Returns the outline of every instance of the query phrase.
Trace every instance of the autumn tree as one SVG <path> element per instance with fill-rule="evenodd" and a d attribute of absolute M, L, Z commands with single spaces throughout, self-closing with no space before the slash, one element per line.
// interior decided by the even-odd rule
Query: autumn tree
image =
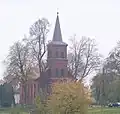
<path fill-rule="evenodd" d="M 94 72 L 100 65 L 100 60 L 101 56 L 98 51 L 94 40 L 86 37 L 82 37 L 82 39 L 78 40 L 77 41 L 76 36 L 75 36 L 69 41 L 71 41 L 70 52 L 69 50 L 68 59 L 69 59 L 68 62 L 69 62 L 68 65 L 69 67 L 72 72 L 72 73 L 75 77 L 76 78 L 80 78 L 82 80 L 87 76 Z"/>
<path fill-rule="evenodd" d="M 70 114 L 79 113 L 86 114 L 87 112 L 88 104 L 92 103 L 91 102 L 91 94 L 88 88 L 83 85 L 85 84 L 83 84 L 78 81 L 78 82 L 61 83 L 57 83 L 53 84 L 52 88 L 52 92 L 49 98 L 48 99 L 48 103 L 49 113 L 51 110 L 51 113 L 56 114 L 54 113 L 58 113 L 60 112 L 62 114 Z"/>

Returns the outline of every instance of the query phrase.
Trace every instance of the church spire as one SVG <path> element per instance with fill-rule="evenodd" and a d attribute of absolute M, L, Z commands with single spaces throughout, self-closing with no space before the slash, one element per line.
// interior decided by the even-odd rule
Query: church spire
<path fill-rule="evenodd" d="M 57 15 L 56 22 L 54 31 L 53 40 L 51 41 L 57 41 L 62 42 L 62 38 L 60 26 L 59 18 L 58 14 L 59 14 L 57 11 Z"/>

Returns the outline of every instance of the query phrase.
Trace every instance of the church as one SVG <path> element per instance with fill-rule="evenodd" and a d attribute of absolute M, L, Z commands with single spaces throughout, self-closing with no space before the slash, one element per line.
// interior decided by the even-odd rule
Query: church
<path fill-rule="evenodd" d="M 67 48 L 68 44 L 63 41 L 61 31 L 59 19 L 59 16 L 57 12 L 57 16 L 54 31 L 53 37 L 52 41 L 49 42 L 47 46 L 47 65 L 48 67 L 46 71 L 41 74 L 41 76 L 35 79 L 31 79 L 27 81 L 26 86 L 26 90 L 27 90 L 26 94 L 27 98 L 25 100 L 25 95 L 23 86 L 21 84 L 20 91 L 20 103 L 23 104 L 34 104 L 35 98 L 39 93 L 40 88 L 44 89 L 45 87 L 46 89 L 48 94 L 49 94 L 51 90 L 50 89 L 51 84 L 58 81 L 63 82 L 65 83 L 69 81 L 74 80 L 73 76 L 69 73 L 67 65 L 68 64 L 67 53 Z"/>

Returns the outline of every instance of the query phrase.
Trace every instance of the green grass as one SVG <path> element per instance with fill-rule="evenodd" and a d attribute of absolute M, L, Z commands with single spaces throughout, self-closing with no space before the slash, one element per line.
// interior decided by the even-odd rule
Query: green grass
<path fill-rule="evenodd" d="M 88 114 L 120 114 L 120 108 L 91 108 L 88 110 Z M 28 111 L 22 108 L 18 107 L 16 108 L 0 108 L 0 114 L 24 114 L 28 114 Z M 20 113 L 18 113 L 18 112 L 19 112 Z"/>
<path fill-rule="evenodd" d="M 120 108 L 92 108 L 88 110 L 89 113 L 87 114 L 120 114 Z"/>
<path fill-rule="evenodd" d="M 15 108 L 0 108 L 0 114 L 28 114 L 28 112 L 22 108 L 17 108 L 19 107 Z"/>

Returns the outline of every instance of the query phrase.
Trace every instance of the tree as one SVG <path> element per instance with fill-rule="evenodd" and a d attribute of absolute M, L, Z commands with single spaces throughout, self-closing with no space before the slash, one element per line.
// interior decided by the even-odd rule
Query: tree
<path fill-rule="evenodd" d="M 49 113 L 50 111 L 54 114 L 54 113 L 58 113 L 60 112 L 62 114 L 73 114 L 77 112 L 84 114 L 86 114 L 88 106 L 91 102 L 91 94 L 88 88 L 83 85 L 85 84 L 82 84 L 82 83 L 78 81 L 79 82 L 75 82 L 61 83 L 57 83 L 53 84 L 52 88 L 52 92 L 48 99 L 48 103 L 47 104 L 49 109 Z"/>
<path fill-rule="evenodd" d="M 47 34 L 49 31 L 49 23 L 47 19 L 40 19 L 34 23 L 30 28 L 30 37 L 28 38 L 24 37 L 22 41 L 21 42 L 19 41 L 14 43 L 13 46 L 10 47 L 9 53 L 5 61 L 5 63 L 7 67 L 5 73 L 4 79 L 8 82 L 13 84 L 16 86 L 21 83 L 22 87 L 23 85 L 25 96 L 25 100 L 24 100 L 26 103 L 26 83 L 29 78 L 31 78 L 30 76 L 32 75 L 41 74 L 47 67 L 46 61 L 42 59 L 46 51 L 46 40 Z M 39 73 L 38 72 L 39 70 Z"/>
<path fill-rule="evenodd" d="M 95 94 L 97 97 L 101 94 L 102 95 L 104 95 L 104 97 L 102 96 L 100 97 L 102 101 L 104 101 L 115 102 L 120 100 L 119 96 L 119 92 L 120 94 L 118 87 L 119 89 L 120 73 L 120 42 L 118 42 L 117 46 L 110 52 L 104 63 L 102 67 L 104 68 L 105 73 L 100 75 L 101 76 L 97 76 L 96 80 L 93 80 L 93 86 L 97 89 L 98 89 L 97 84 L 99 84 L 100 80 L 103 80 L 104 83 L 101 83 L 100 87 L 104 89 L 101 89 L 100 94 L 98 94 L 100 93 L 96 91 Z"/>
<path fill-rule="evenodd" d="M 95 99 L 97 104 L 101 103 L 100 102 L 100 98 L 101 90 L 101 84 L 100 83 L 101 79 L 100 74 L 97 74 L 92 80 L 92 84 L 91 88 L 92 90 L 92 94 Z"/>
<path fill-rule="evenodd" d="M 102 70 L 102 72 L 98 72 L 96 76 L 94 77 L 92 81 L 93 81 L 92 85 L 93 95 L 96 100 L 98 104 L 104 105 L 109 102 L 114 102 L 119 101 L 120 97 L 119 99 L 119 94 L 120 92 L 118 88 L 119 88 L 119 82 L 120 82 L 119 78 L 116 77 L 118 77 L 118 73 L 113 71 L 116 71 L 112 69 L 116 67 L 114 67 L 115 65 L 115 63 L 113 57 L 110 56 L 110 58 L 107 58 L 102 67 L 103 67 Z"/>
<path fill-rule="evenodd" d="M 106 67 L 109 74 L 111 73 L 114 74 L 112 73 L 116 74 L 117 77 L 115 77 L 120 79 L 119 77 L 120 75 L 120 42 L 118 42 L 117 46 L 110 52 L 106 60 Z"/>
<path fill-rule="evenodd" d="M 94 77 L 92 81 L 93 81 L 91 89 L 92 89 L 92 92 L 93 96 L 95 99 L 97 103 L 97 104 L 104 105 L 110 102 L 119 102 L 120 98 L 119 96 L 120 92 L 119 86 L 120 84 L 120 80 L 112 80 L 112 78 L 110 77 L 111 76 L 106 74 L 100 73 L 98 74 Z"/>
<path fill-rule="evenodd" d="M 37 61 L 37 63 L 39 70 L 40 75 L 42 71 L 42 65 L 43 59 L 42 61 L 44 54 L 45 56 L 46 48 L 46 41 L 47 35 L 49 31 L 49 25 L 50 25 L 47 19 L 43 18 L 44 19 L 40 19 L 33 24 L 30 28 L 29 32 L 30 34 L 30 38 L 28 40 L 30 44 L 32 50 L 32 54 L 34 58 L 35 61 Z"/>
<path fill-rule="evenodd" d="M 71 40 L 72 46 L 71 44 L 69 55 L 71 56 L 69 62 L 69 68 L 70 68 L 72 72 L 75 77 L 76 78 L 80 78 L 82 80 L 87 76 L 94 72 L 100 65 L 100 58 L 101 58 L 100 54 L 99 54 L 95 43 L 94 40 L 91 39 L 86 37 L 81 37 L 83 38 L 79 41 L 77 41 L 75 35 Z"/>
<path fill-rule="evenodd" d="M 25 84 L 29 77 L 29 74 L 33 73 L 31 71 L 31 70 L 33 66 L 32 61 L 29 54 L 29 46 L 28 42 L 26 45 L 24 42 L 18 42 L 20 41 L 16 42 L 13 44 L 14 45 L 10 47 L 9 53 L 5 62 L 7 67 L 5 73 L 6 73 L 5 77 L 11 77 L 11 81 L 15 80 L 13 81 L 17 82 L 16 81 L 21 83 L 24 87 L 25 97 L 25 103 L 26 101 L 26 86 Z"/>
<path fill-rule="evenodd" d="M 97 104 L 104 105 L 108 102 L 109 88 L 110 79 L 108 77 L 106 73 L 104 68 L 102 68 L 102 72 L 97 73 L 97 74 L 94 78 L 93 76 L 92 82 L 93 80 L 92 86 L 91 86 L 93 91 L 93 95 L 95 99 L 97 102 Z"/>

